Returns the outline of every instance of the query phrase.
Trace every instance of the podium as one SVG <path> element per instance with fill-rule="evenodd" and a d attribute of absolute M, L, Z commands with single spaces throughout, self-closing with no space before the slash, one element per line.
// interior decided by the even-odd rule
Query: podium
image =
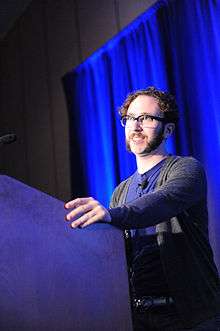
<path fill-rule="evenodd" d="M 69 330 L 86 331 L 132 331 L 128 278 L 123 233 L 119 230 L 108 224 L 97 223 L 84 229 L 71 229 L 68 223 L 64 221 L 65 211 L 63 202 L 9 177 L 2 175 L 0 181 L 0 331 L 65 331 Z"/>

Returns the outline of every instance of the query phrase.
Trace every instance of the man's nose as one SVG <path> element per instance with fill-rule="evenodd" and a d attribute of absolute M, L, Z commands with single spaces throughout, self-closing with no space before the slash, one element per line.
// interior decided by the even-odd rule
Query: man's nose
<path fill-rule="evenodd" d="M 134 120 L 132 124 L 133 124 L 133 127 L 132 127 L 134 131 L 142 131 L 143 130 L 141 125 L 139 121 L 137 119 L 135 120 Z"/>

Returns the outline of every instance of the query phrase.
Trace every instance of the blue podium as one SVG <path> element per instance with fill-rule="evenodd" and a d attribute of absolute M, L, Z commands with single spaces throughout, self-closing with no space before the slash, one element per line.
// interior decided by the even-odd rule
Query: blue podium
<path fill-rule="evenodd" d="M 9 177 L 2 175 L 0 181 L 0 331 L 65 331 L 69 330 L 86 331 L 132 331 L 128 278 L 123 233 L 119 230 L 107 224 L 96 224 L 86 228 L 74 230 L 64 221 L 65 211 L 63 202 Z"/>

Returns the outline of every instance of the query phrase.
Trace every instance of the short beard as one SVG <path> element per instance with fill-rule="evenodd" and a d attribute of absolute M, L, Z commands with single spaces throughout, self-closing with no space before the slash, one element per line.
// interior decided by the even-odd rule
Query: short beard
<path fill-rule="evenodd" d="M 157 134 L 153 139 L 151 142 L 148 142 L 146 147 L 141 154 L 144 154 L 149 153 L 157 149 L 163 141 L 164 139 L 164 126 L 162 126 L 160 130 Z M 131 150 L 129 141 L 126 138 L 126 147 L 127 151 L 132 152 Z"/>

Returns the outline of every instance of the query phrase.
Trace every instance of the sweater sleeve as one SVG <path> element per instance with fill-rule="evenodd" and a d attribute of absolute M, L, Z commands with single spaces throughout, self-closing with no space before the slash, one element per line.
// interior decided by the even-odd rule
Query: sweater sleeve
<path fill-rule="evenodd" d="M 146 194 L 139 198 L 131 202 L 115 208 L 109 209 L 112 224 L 122 229 L 146 228 L 168 220 L 200 202 L 203 200 L 206 204 L 206 179 L 204 171 L 200 163 L 195 158 L 180 158 L 171 168 L 167 176 L 166 182 L 154 191 L 154 192 Z"/>

